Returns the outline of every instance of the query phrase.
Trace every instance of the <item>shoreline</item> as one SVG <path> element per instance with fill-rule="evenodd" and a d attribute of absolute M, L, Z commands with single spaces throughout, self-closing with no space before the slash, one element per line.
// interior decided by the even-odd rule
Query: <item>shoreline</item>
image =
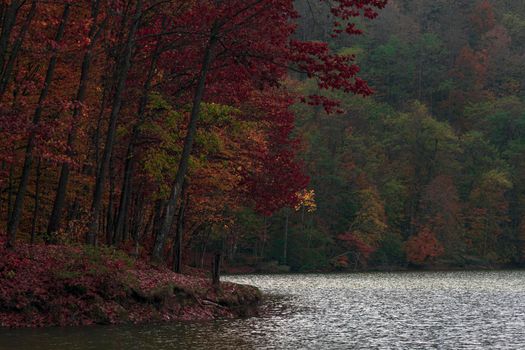
<path fill-rule="evenodd" d="M 468 266 L 464 268 L 458 267 L 435 267 L 413 268 L 405 268 L 401 267 L 388 269 L 376 268 L 349 270 L 318 270 L 296 271 L 279 272 L 273 271 L 265 271 L 257 270 L 249 272 L 235 272 L 227 271 L 222 274 L 226 277 L 230 276 L 237 277 L 235 276 L 262 275 L 292 275 L 331 274 L 348 274 L 371 273 L 399 273 L 404 272 L 408 273 L 427 272 L 456 272 L 497 271 L 514 271 L 525 270 L 525 267 L 521 266 L 476 266 Z"/>
<path fill-rule="evenodd" d="M 12 252 L 0 247 L 0 323 L 0 327 L 12 328 L 128 324 L 180 321 L 200 321 L 224 318 L 237 318 L 256 315 L 263 294 L 255 287 L 222 281 L 219 286 L 214 286 L 210 279 L 174 273 L 165 267 L 153 265 L 145 261 L 133 259 L 125 253 L 113 249 L 76 246 L 27 245 L 21 244 Z"/>

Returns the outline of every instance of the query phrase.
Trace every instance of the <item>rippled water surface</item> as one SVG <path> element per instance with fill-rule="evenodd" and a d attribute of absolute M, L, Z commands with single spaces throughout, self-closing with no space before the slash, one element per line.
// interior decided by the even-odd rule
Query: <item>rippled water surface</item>
<path fill-rule="evenodd" d="M 37 330 L 0 331 L 0 349 L 38 350 L 75 349 L 289 349 L 481 349 L 525 349 L 525 271 L 494 272 L 363 273 L 355 274 L 255 276 L 228 277 L 231 281 L 256 285 L 266 294 L 262 317 L 241 320 L 140 326 L 72 328 Z"/>

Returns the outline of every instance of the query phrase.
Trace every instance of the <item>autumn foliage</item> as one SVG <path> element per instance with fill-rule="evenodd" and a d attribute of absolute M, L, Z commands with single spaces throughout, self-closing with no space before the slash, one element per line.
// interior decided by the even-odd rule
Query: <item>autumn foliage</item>
<path fill-rule="evenodd" d="M 41 1 L 2 1 L 0 40 L 0 220 L 6 256 L 2 260 L 5 281 L 2 299 L 11 310 L 58 308 L 65 319 L 41 320 L 34 314 L 34 324 L 90 323 L 82 298 L 97 298 L 97 292 L 108 291 L 103 300 L 119 299 L 123 286 L 115 286 L 107 274 L 90 275 L 91 266 L 83 260 L 75 261 L 77 277 L 67 279 L 70 286 L 48 274 L 49 282 L 30 278 L 56 268 L 64 262 L 58 247 L 86 243 L 92 246 L 110 246 L 159 263 L 173 262 L 172 268 L 180 273 L 184 264 L 203 265 L 210 250 L 220 250 L 221 242 L 232 243 L 232 229 L 243 210 L 267 217 L 286 207 L 292 208 L 300 202 L 299 194 L 309 183 L 298 154 L 302 147 L 300 137 L 294 135 L 295 115 L 290 108 L 300 102 L 332 112 L 339 104 L 338 99 L 314 94 L 301 94 L 289 88 L 290 71 L 315 80 L 321 90 L 339 91 L 366 96 L 373 92 L 360 76 L 355 57 L 336 53 L 327 42 L 296 39 L 298 14 L 292 0 L 176 1 L 136 0 L 109 2 L 95 0 L 42 2 Z M 386 0 L 319 1 L 331 8 L 333 37 L 362 34 L 351 22 L 358 17 L 373 19 L 386 4 Z M 70 308 L 65 293 L 55 306 L 43 293 L 57 294 L 86 287 Z M 49 245 L 35 247 L 36 264 L 26 243 Z M 18 264 L 21 270 L 9 279 Z M 17 287 L 23 273 L 26 279 Z"/>
<path fill-rule="evenodd" d="M 349 252 L 343 255 L 338 257 L 336 263 L 341 266 L 344 267 L 348 266 L 351 260 L 353 260 L 355 263 L 359 263 L 365 266 L 368 259 L 375 249 L 374 247 L 364 242 L 360 237 L 353 233 L 348 232 L 338 236 L 337 239 L 343 244 L 346 249 L 349 249 Z M 352 253 L 354 259 L 350 259 L 348 253 Z"/>
<path fill-rule="evenodd" d="M 372 92 L 358 75 L 359 70 L 352 57 L 333 53 L 327 43 L 292 39 L 298 15 L 290 0 L 169 2 L 140 0 L 111 3 L 92 1 L 43 3 L 19 1 L 8 2 L 2 8 L 6 21 L 1 33 L 2 92 L 0 96 L 2 145 L 0 158 L 2 162 L 5 221 L 8 246 L 15 246 L 19 230 L 23 237 L 55 243 L 61 240 L 62 232 L 80 232 L 88 243 L 125 244 L 131 237 L 137 245 L 153 245 L 153 258 L 161 259 L 178 212 L 185 202 L 188 226 L 214 225 L 217 221 L 230 222 L 229 215 L 241 207 L 249 207 L 268 215 L 285 206 L 294 206 L 299 199 L 294 195 L 306 187 L 308 180 L 296 155 L 301 141 L 291 136 L 295 117 L 289 108 L 300 99 L 331 111 L 338 101 L 314 95 L 299 96 L 288 91 L 283 83 L 290 69 L 316 79 L 320 88 L 367 95 Z M 374 18 L 387 2 L 380 0 L 347 1 L 333 4 L 334 35 L 342 35 L 341 25 L 354 17 Z M 347 24 L 346 34 L 360 34 Z M 74 241 L 82 238 L 77 235 L 66 239 Z M 186 186 L 186 198 L 180 197 Z"/>
<path fill-rule="evenodd" d="M 444 251 L 443 247 L 434 234 L 430 229 L 423 227 L 417 234 L 409 239 L 406 244 L 407 259 L 412 263 L 416 265 L 422 265 L 442 255 Z"/>
<path fill-rule="evenodd" d="M 346 268 L 428 266 L 517 266 L 525 261 L 525 109 L 523 55 L 525 44 L 525 8 L 521 2 L 480 0 L 441 4 L 433 0 L 405 1 L 366 0 L 209 0 L 41 1 L 11 0 L 0 4 L 0 234 L 2 246 L 3 299 L 11 310 L 32 312 L 38 325 L 37 311 L 52 301 L 41 290 L 77 293 L 46 269 L 58 271 L 67 258 L 59 253 L 64 246 L 76 265 L 78 283 L 88 289 L 83 298 L 99 298 L 98 290 L 108 290 L 107 298 L 112 301 L 121 287 L 111 285 L 105 272 L 90 274 L 95 265 L 85 259 L 80 245 L 123 252 L 140 262 L 151 261 L 179 272 L 194 272 L 193 267 L 208 269 L 213 255 L 221 252 L 225 267 L 247 272 L 269 263 L 296 271 L 329 269 L 331 264 Z M 89 322 L 89 316 L 59 304 L 66 321 L 54 317 L 53 323 Z M 32 275 L 47 276 L 47 282 Z"/>
<path fill-rule="evenodd" d="M 174 273 L 168 269 L 132 259 L 124 253 L 111 249 L 96 249 L 78 246 L 33 246 L 22 244 L 13 251 L 1 250 L 2 256 L 0 263 L 0 299 L 2 303 L 0 310 L 0 327 L 30 327 L 136 323 L 182 320 L 207 320 L 219 317 L 233 317 L 249 311 L 261 299 L 258 290 L 252 287 L 223 283 L 220 290 L 213 287 L 208 279 L 201 276 L 186 276 Z"/>

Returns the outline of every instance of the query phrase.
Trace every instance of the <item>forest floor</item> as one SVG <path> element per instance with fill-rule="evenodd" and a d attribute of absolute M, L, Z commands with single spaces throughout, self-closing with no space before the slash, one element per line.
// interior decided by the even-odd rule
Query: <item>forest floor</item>
<path fill-rule="evenodd" d="M 134 259 L 122 251 L 106 248 L 93 248 L 82 246 L 30 244 L 20 244 L 13 250 L 5 250 L 0 240 L 0 327 L 34 327 L 155 322 L 162 321 L 186 321 L 241 317 L 255 314 L 262 294 L 256 287 L 223 282 L 216 288 L 208 278 L 177 274 L 162 266 L 155 266 L 144 260 Z"/>

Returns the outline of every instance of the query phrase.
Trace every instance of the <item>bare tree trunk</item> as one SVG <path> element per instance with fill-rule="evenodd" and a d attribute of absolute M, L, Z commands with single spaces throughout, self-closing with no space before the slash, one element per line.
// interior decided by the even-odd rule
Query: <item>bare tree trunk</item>
<path fill-rule="evenodd" d="M 33 152 L 36 140 L 36 128 L 40 122 L 44 102 L 47 97 L 54 74 L 58 55 L 57 51 L 55 50 L 49 62 L 43 87 L 41 91 L 36 109 L 33 117 L 32 124 L 34 128 L 29 137 L 25 152 L 25 158 L 21 177 L 17 194 L 14 205 L 12 214 L 8 223 L 7 230 L 8 239 L 6 245 L 9 249 L 15 246 L 16 235 L 22 212 L 30 173 L 33 160 Z M 64 34 L 66 25 L 70 11 L 70 3 L 65 5 L 60 24 L 55 37 L 55 42 L 60 42 Z"/>
<path fill-rule="evenodd" d="M 188 128 L 183 147 L 183 149 L 174 185 L 173 185 L 166 209 L 161 228 L 156 238 L 152 254 L 152 259 L 157 261 L 161 260 L 164 247 L 170 229 L 172 225 L 181 189 L 187 172 L 189 160 L 192 151 L 194 139 L 196 133 L 202 99 L 204 94 L 206 84 L 207 74 L 212 62 L 213 51 L 218 40 L 218 31 L 219 27 L 216 22 L 212 28 L 210 37 L 204 54 L 201 71 L 193 100 L 193 104 Z"/>
<path fill-rule="evenodd" d="M 142 0 L 137 1 L 135 16 L 132 21 L 131 26 L 125 46 L 122 59 L 118 65 L 119 74 L 113 100 L 105 146 L 100 166 L 96 179 L 95 189 L 93 199 L 91 210 L 91 216 L 85 243 L 93 245 L 95 241 L 99 219 L 103 193 L 115 138 L 117 122 L 122 102 L 122 97 L 131 63 L 135 35 L 140 23 L 142 14 Z"/>

